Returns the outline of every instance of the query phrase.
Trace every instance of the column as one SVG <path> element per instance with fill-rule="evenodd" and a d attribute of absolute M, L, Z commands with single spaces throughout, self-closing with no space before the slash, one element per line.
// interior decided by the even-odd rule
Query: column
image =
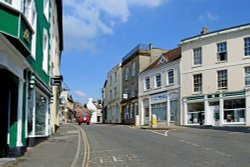
<path fill-rule="evenodd" d="M 22 139 L 22 115 L 23 111 L 22 113 L 23 103 L 23 87 L 24 81 L 23 83 L 22 79 L 19 78 L 18 81 L 18 105 L 17 110 L 18 108 L 17 113 L 17 141 L 16 145 L 19 146 L 23 146 Z"/>
<path fill-rule="evenodd" d="M 204 109 L 205 123 L 204 121 L 205 125 L 211 125 L 211 120 L 210 116 L 211 118 L 211 113 L 209 113 L 209 105 L 207 95 L 205 95 L 204 100 Z"/>
<path fill-rule="evenodd" d="M 183 117 L 182 124 L 180 125 L 187 125 L 187 114 L 188 108 L 187 103 L 187 99 L 184 98 L 183 101 L 183 113 L 182 111 Z"/>
<path fill-rule="evenodd" d="M 246 126 L 250 126 L 250 112 L 249 114 L 250 110 L 250 103 L 249 90 L 246 90 L 245 95 L 246 96 L 245 99 L 245 118 Z"/>
<path fill-rule="evenodd" d="M 223 126 L 224 118 L 224 105 L 223 94 L 220 94 L 219 107 L 220 112 L 219 110 L 220 116 L 219 115 L 220 118 L 219 125 L 222 126 Z"/>

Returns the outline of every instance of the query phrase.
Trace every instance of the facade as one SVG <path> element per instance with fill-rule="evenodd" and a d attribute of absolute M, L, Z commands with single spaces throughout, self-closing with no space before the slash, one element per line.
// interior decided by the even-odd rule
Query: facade
<path fill-rule="evenodd" d="M 101 102 L 99 102 L 93 101 L 93 98 L 89 98 L 89 100 L 87 104 L 87 109 L 89 109 L 92 113 L 91 119 L 91 123 L 101 123 L 103 122 L 102 113 L 102 107 Z"/>
<path fill-rule="evenodd" d="M 180 68 L 181 48 L 177 48 L 162 54 L 158 59 L 149 66 L 142 72 L 139 75 L 139 107 L 140 125 L 150 125 L 152 114 L 155 114 L 157 119 L 157 126 L 162 127 L 172 125 L 179 125 L 180 123 Z"/>
<path fill-rule="evenodd" d="M 181 86 L 182 106 L 183 113 L 182 118 L 182 125 L 208 125 L 217 126 L 240 125 L 250 126 L 250 97 L 249 93 L 250 79 L 249 80 L 250 72 L 250 24 L 246 24 L 212 32 L 208 32 L 205 28 L 200 35 L 182 40 L 180 45 L 182 49 L 182 70 L 181 74 L 182 82 Z"/>
<path fill-rule="evenodd" d="M 121 70 L 121 66 L 122 65 L 118 64 L 107 74 L 107 81 L 105 89 L 105 99 L 106 103 L 105 108 L 106 108 L 105 112 L 106 118 L 104 122 L 107 123 L 121 123 L 121 103 L 120 105 L 122 95 L 121 86 L 121 74 L 122 74 Z"/>
<path fill-rule="evenodd" d="M 43 139 L 48 137 L 51 133 L 50 114 L 50 109 L 49 104 L 52 93 L 50 82 L 50 72 L 51 45 L 50 41 L 52 36 L 50 19 L 51 15 L 51 5 L 50 1 L 44 0 L 45 1 L 36 0 L 26 1 L 18 0 L 14 1 L 0 0 L 0 15 L 1 19 L 0 26 L 0 90 L 0 114 L 0 122 L 1 126 L 0 131 L 1 138 L 0 149 L 0 157 L 12 157 L 21 156 L 26 150 L 28 146 L 32 146 Z"/>
<path fill-rule="evenodd" d="M 72 122 L 72 120 L 74 117 L 74 102 L 72 96 L 70 95 L 69 94 L 67 90 L 63 90 L 62 92 L 61 90 L 60 99 L 60 109 L 59 116 L 62 121 L 63 122 L 67 123 L 68 122 Z"/>
<path fill-rule="evenodd" d="M 62 88 L 61 87 L 61 83 L 63 79 L 60 72 L 61 59 L 61 55 L 63 48 L 63 36 L 62 31 L 63 33 L 62 24 L 62 1 L 60 0 L 55 0 L 51 1 L 51 10 L 52 8 L 51 17 L 51 33 L 53 34 L 51 37 L 51 57 L 50 61 L 51 73 L 51 83 L 53 96 L 50 102 L 51 120 L 51 133 L 54 134 L 59 126 L 60 114 L 60 108 L 59 110 L 60 105 L 60 101 L 59 101 Z"/>
<path fill-rule="evenodd" d="M 122 67 L 122 99 L 121 103 L 122 107 L 122 117 L 121 119 L 123 123 L 128 124 L 136 124 L 139 122 L 138 99 L 138 74 L 141 72 L 149 65 L 159 57 L 162 53 L 166 52 L 166 50 L 159 49 L 157 48 L 153 48 L 151 44 L 149 45 L 145 45 L 139 44 L 134 48 L 126 55 L 123 57 L 122 62 L 121 69 Z"/>

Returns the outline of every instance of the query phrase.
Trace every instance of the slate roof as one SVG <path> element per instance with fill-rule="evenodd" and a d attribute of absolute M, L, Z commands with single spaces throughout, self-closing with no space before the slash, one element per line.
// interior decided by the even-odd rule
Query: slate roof
<path fill-rule="evenodd" d="M 170 50 L 169 51 L 164 53 L 150 65 L 144 70 L 140 73 L 143 73 L 152 69 L 158 66 L 162 66 L 161 65 L 169 63 L 181 58 L 181 47 L 177 47 L 177 48 Z"/>

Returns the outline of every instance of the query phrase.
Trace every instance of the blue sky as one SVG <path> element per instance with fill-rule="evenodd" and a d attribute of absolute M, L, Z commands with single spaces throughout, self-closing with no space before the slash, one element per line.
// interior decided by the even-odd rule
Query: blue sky
<path fill-rule="evenodd" d="M 62 55 L 61 72 L 64 77 L 64 82 L 63 86 L 69 88 L 69 92 L 73 97 L 74 100 L 82 103 L 87 103 L 89 96 L 96 100 L 101 98 L 101 89 L 103 86 L 108 72 L 116 65 L 121 62 L 122 57 L 138 44 L 141 43 L 145 44 L 152 43 L 154 47 L 158 47 L 166 49 L 173 49 L 179 44 L 180 40 L 199 34 L 203 26 L 207 27 L 209 31 L 213 31 L 243 24 L 250 23 L 250 14 L 249 12 L 250 0 L 63 0 L 64 49 Z"/>

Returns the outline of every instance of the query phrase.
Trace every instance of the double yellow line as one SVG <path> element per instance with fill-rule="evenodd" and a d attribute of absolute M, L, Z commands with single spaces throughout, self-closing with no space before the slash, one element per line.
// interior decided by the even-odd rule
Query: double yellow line
<path fill-rule="evenodd" d="M 84 155 L 81 167 L 87 167 L 89 166 L 90 154 L 91 150 L 90 152 L 90 147 L 88 139 L 86 133 L 83 128 L 80 127 L 73 124 L 71 125 L 75 126 L 80 132 L 80 133 L 78 137 L 78 146 L 77 150 L 76 155 L 73 162 L 72 161 L 71 167 L 74 167 L 78 158 L 79 158 L 81 142 L 81 138 L 83 140 L 84 146 Z M 80 135 L 81 133 L 81 137 Z"/>

